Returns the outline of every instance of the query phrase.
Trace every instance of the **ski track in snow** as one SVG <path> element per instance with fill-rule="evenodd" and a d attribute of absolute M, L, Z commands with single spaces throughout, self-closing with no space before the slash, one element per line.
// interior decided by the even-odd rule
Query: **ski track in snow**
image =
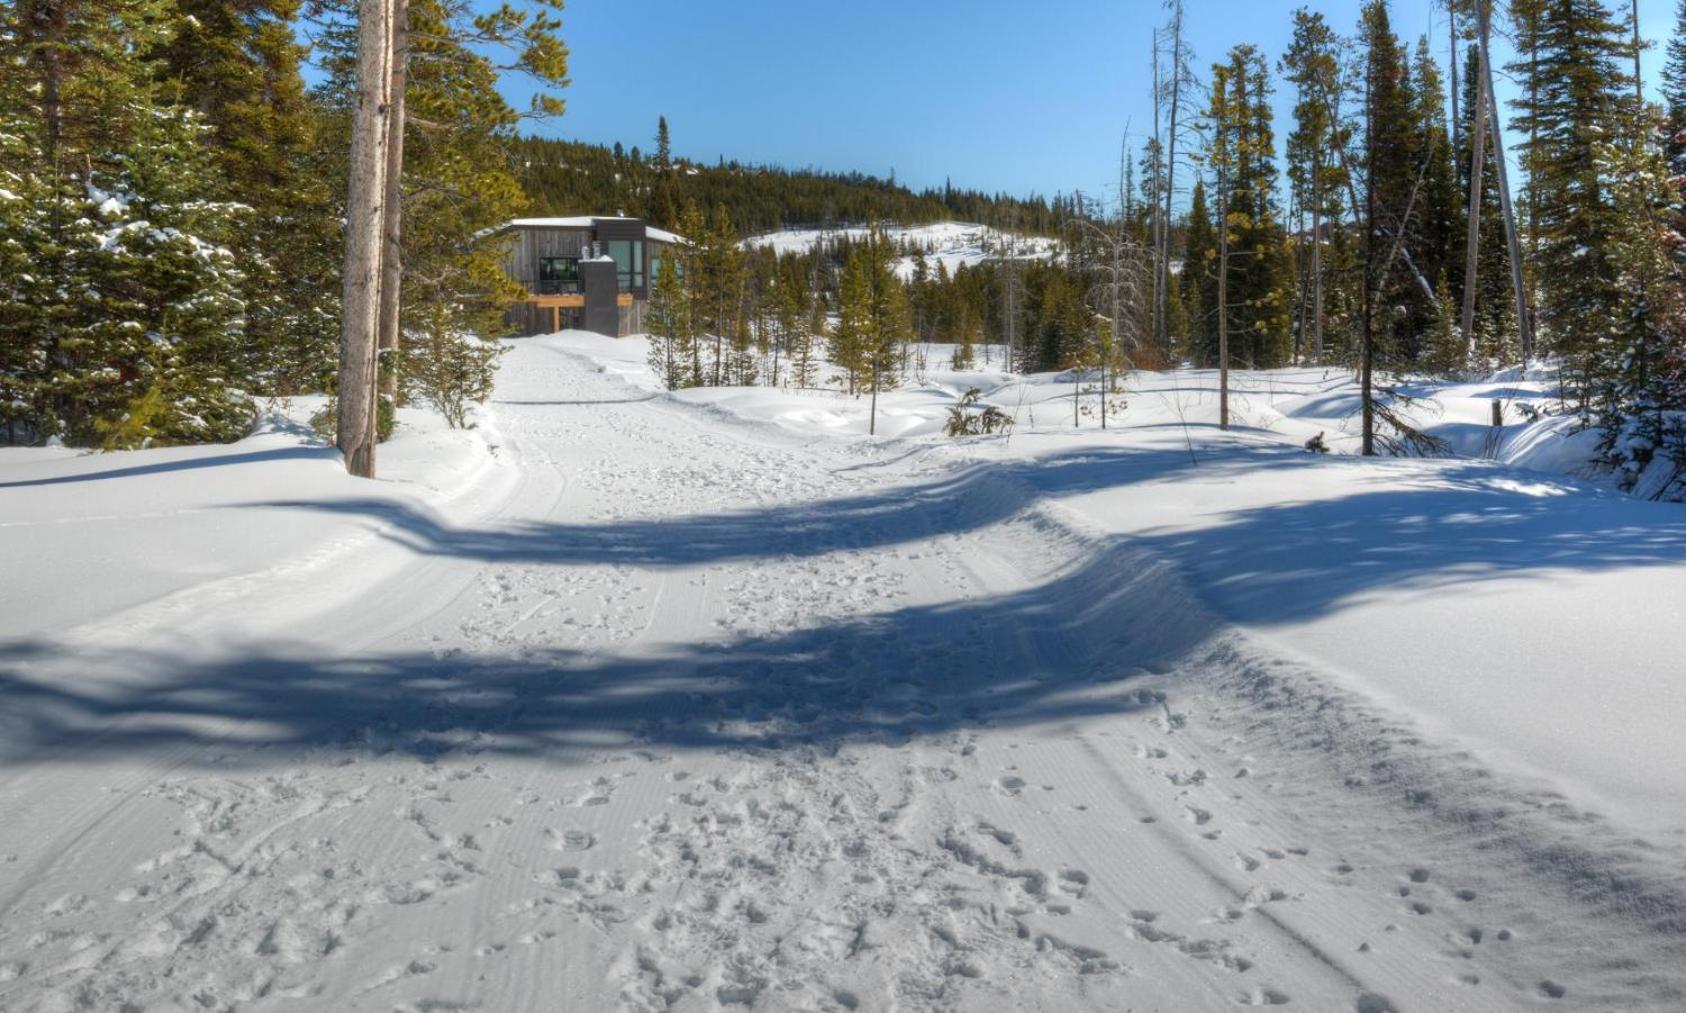
<path fill-rule="evenodd" d="M 1159 559 L 1087 536 L 1081 522 L 1012 478 L 892 447 L 813 441 L 633 393 L 571 357 L 539 346 L 518 348 L 494 406 L 513 489 L 482 518 L 456 528 L 384 513 L 383 544 L 403 559 L 349 618 L 306 583 L 238 650 L 211 637 L 218 601 L 173 629 L 85 639 L 17 664 L 8 686 L 89 679 L 111 710 L 47 700 L 38 713 L 53 731 L 1 768 L 0 878 L 0 1007 L 7 1009 L 1208 1009 L 1279 1005 L 1318 1010 L 1668 1009 L 1686 1006 L 1686 897 L 1676 854 L 1425 738 L 1264 644 L 1215 622 Z"/>

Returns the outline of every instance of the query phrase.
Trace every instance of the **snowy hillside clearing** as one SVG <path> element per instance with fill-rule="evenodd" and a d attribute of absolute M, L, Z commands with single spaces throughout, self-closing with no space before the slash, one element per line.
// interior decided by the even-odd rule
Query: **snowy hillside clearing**
<path fill-rule="evenodd" d="M 892 245 L 917 251 L 925 257 L 928 271 L 934 275 L 940 263 L 951 277 L 960 266 L 975 266 L 993 259 L 1046 260 L 1059 250 L 1059 242 L 1049 237 L 1021 235 L 974 223 L 943 222 L 916 226 L 887 226 L 881 232 Z M 841 238 L 864 242 L 868 234 L 866 226 L 822 229 L 787 229 L 747 238 L 745 246 L 770 248 L 779 253 L 806 253 Z M 895 267 L 903 281 L 912 280 L 915 270 L 915 259 L 911 254 L 896 258 Z"/>
<path fill-rule="evenodd" d="M 7 605 L 18 630 L 0 648 L 0 701 L 15 720 L 0 757 L 0 1007 L 25 1010 L 123 1006 L 379 1009 L 1211 1009 L 1284 1004 L 1314 1010 L 1673 1009 L 1686 1000 L 1686 811 L 1674 642 L 1686 585 L 1686 513 L 1483 460 L 1366 460 L 1304 453 L 1296 414 L 1229 435 L 1199 421 L 1208 395 L 1193 377 L 1146 377 L 1112 430 L 1071 430 L 1059 378 L 1001 378 L 991 396 L 1022 414 L 1012 438 L 947 441 L 914 424 L 875 442 L 853 435 L 859 404 L 829 393 L 737 390 L 656 394 L 617 345 L 573 334 L 512 343 L 488 418 L 496 462 L 459 507 L 364 484 L 281 492 L 277 462 L 246 461 L 239 481 L 200 481 L 220 523 L 255 534 L 270 516 L 313 517 L 369 533 L 370 580 L 266 580 L 134 623 L 122 609 L 64 628 L 74 574 Z M 127 481 L 161 475 L 120 470 L 83 481 L 84 495 L 122 514 Z M 931 372 L 932 387 L 883 399 L 908 413 L 972 378 Z M 99 543 L 104 573 L 138 568 L 150 546 Z M 6 559 L 29 549 L 33 531 L 0 527 Z"/>

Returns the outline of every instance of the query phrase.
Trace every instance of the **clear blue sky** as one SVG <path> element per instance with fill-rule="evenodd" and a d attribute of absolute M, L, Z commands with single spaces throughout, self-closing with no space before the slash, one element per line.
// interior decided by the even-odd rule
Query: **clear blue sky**
<path fill-rule="evenodd" d="M 1127 121 L 1137 134 L 1151 129 L 1149 42 L 1151 26 L 1165 19 L 1158 0 L 969 0 L 852 0 L 843 4 L 800 0 L 569 0 L 562 34 L 571 51 L 567 115 L 534 128 L 540 134 L 653 149 L 657 115 L 668 116 L 676 153 L 711 161 L 721 154 L 740 161 L 888 174 L 916 188 L 943 183 L 1014 193 L 1107 192 L 1115 189 L 1119 140 Z M 1198 75 L 1241 40 L 1260 45 L 1275 66 L 1290 34 L 1290 15 L 1298 0 L 1187 0 L 1187 25 Z M 1430 0 L 1395 0 L 1394 27 L 1409 44 L 1428 32 L 1444 71 L 1447 35 L 1444 9 Z M 1640 0 L 1643 34 L 1661 40 L 1673 27 L 1672 0 Z M 1347 34 L 1356 26 L 1360 0 L 1331 0 L 1311 5 Z M 1278 134 L 1285 133 L 1291 98 L 1278 89 Z M 1648 81 L 1661 65 L 1660 45 L 1645 57 Z"/>

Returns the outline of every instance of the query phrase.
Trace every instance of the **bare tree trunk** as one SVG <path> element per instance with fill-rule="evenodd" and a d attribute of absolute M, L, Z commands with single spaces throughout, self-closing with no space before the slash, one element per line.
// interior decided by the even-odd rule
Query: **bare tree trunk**
<path fill-rule="evenodd" d="M 1154 132 L 1152 176 L 1153 198 L 1153 231 L 1152 236 L 1154 273 L 1151 300 L 1155 337 L 1160 337 L 1163 320 L 1161 295 L 1167 284 L 1166 275 L 1165 213 L 1163 163 L 1165 147 L 1161 133 L 1162 82 L 1159 68 L 1160 44 L 1161 34 L 1156 28 L 1151 34 L 1153 87 L 1152 91 Z"/>
<path fill-rule="evenodd" d="M 1323 362 L 1324 354 L 1323 272 L 1322 267 L 1322 188 L 1321 157 L 1316 157 L 1313 163 L 1313 233 L 1312 264 L 1314 353 L 1319 363 Z"/>
<path fill-rule="evenodd" d="M 1534 166 L 1529 164 L 1527 174 L 1529 225 L 1529 249 L 1530 263 L 1538 263 L 1539 242 L 1537 178 L 1538 174 Z M 1529 61 L 1529 110 L 1539 109 L 1539 60 L 1538 31 L 1530 32 Z M 1538 116 L 1530 116 L 1528 155 L 1530 161 L 1538 150 Z M 1527 302 L 1529 306 L 1538 305 L 1538 291 L 1530 287 Z M 1525 349 L 1523 356 L 1523 372 L 1525 372 L 1528 353 Z M 1529 323 L 1531 333 L 1532 319 Z"/>
<path fill-rule="evenodd" d="M 336 444 L 342 452 L 348 472 L 361 477 L 375 476 L 375 362 L 379 327 L 382 247 L 385 222 L 384 207 L 393 28 L 393 0 L 359 0 L 358 61 L 352 123 L 343 284 L 341 352 L 337 391 L 338 407 Z"/>
<path fill-rule="evenodd" d="M 390 96 L 391 108 L 388 125 L 384 220 L 385 224 L 382 254 L 379 335 L 378 385 L 379 393 L 395 399 L 398 391 L 398 353 L 401 341 L 400 308 L 402 265 L 401 236 L 402 197 L 402 174 L 405 122 L 405 100 L 408 52 L 408 0 L 394 0 L 394 19 Z"/>
<path fill-rule="evenodd" d="M 1483 30 L 1480 41 L 1483 51 L 1481 62 L 1486 71 L 1485 92 L 1495 158 L 1497 182 L 1510 262 L 1523 377 L 1533 352 L 1533 330 L 1526 289 L 1520 243 L 1513 204 L 1508 183 L 1508 174 L 1503 144 L 1503 131 L 1491 78 L 1491 66 L 1487 51 L 1486 9 L 1484 0 L 1477 0 L 1481 9 Z"/>
<path fill-rule="evenodd" d="M 1295 279 L 1295 312 L 1292 359 L 1294 365 L 1303 365 L 1308 333 L 1309 273 L 1309 257 L 1300 238 L 1292 244 Z M 1306 216 L 1305 209 L 1300 203 L 1297 192 L 1290 192 L 1289 220 L 1293 222 L 1297 237 L 1304 237 Z"/>
<path fill-rule="evenodd" d="M 1475 83 L 1476 97 L 1475 119 L 1471 141 L 1470 185 L 1467 207 L 1466 259 L 1461 321 L 1462 333 L 1466 346 L 1466 358 L 1473 360 L 1476 351 L 1474 321 L 1478 274 L 1479 237 L 1485 157 L 1487 104 L 1482 97 L 1487 84 L 1485 61 L 1487 52 L 1484 45 L 1478 51 L 1478 77 Z"/>
<path fill-rule="evenodd" d="M 1364 216 L 1361 358 L 1360 369 L 1362 427 L 1361 450 L 1362 456 L 1375 456 L 1373 387 L 1374 337 L 1373 331 L 1375 216 L 1375 186 L 1374 113 L 1371 90 L 1370 71 L 1366 70 L 1365 86 L 1365 142 L 1366 158 Z"/>
<path fill-rule="evenodd" d="M 879 358 L 877 348 L 873 354 L 869 417 L 869 435 L 875 435 L 876 411 L 876 406 L 879 383 Z"/>
<path fill-rule="evenodd" d="M 1167 276 L 1161 287 L 1164 300 L 1160 308 L 1160 324 L 1157 335 L 1168 364 L 1172 358 L 1166 321 L 1168 314 L 1168 270 L 1170 243 L 1170 224 L 1173 206 L 1178 127 L 1180 115 L 1180 87 L 1184 73 L 1181 45 L 1181 34 L 1183 19 L 1183 0 L 1171 0 L 1172 10 L 1171 90 L 1164 201 L 1166 226 L 1161 259 L 1161 268 Z"/>
<path fill-rule="evenodd" d="M 1219 261 L 1217 285 L 1219 352 L 1219 428 L 1225 430 L 1229 429 L 1229 353 L 1227 283 L 1229 251 L 1227 211 L 1228 200 L 1227 183 L 1220 178 L 1220 186 L 1224 192 L 1220 202 Z"/>
<path fill-rule="evenodd" d="M 1459 112 L 1460 91 L 1459 82 L 1459 68 L 1457 30 L 1457 0 L 1447 0 L 1449 52 L 1450 86 L 1451 138 L 1453 150 L 1458 151 L 1462 148 L 1461 123 Z"/>

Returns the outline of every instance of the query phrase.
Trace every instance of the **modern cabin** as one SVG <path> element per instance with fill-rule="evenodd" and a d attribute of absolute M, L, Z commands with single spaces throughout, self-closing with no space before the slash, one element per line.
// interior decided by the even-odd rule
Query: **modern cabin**
<path fill-rule="evenodd" d="M 685 240 L 673 233 L 648 226 L 639 218 L 584 216 L 516 219 L 494 233 L 509 240 L 504 269 L 527 290 L 529 299 L 510 308 L 505 320 L 526 337 L 566 329 L 583 329 L 614 337 L 643 332 L 651 285 L 666 251 Z"/>

